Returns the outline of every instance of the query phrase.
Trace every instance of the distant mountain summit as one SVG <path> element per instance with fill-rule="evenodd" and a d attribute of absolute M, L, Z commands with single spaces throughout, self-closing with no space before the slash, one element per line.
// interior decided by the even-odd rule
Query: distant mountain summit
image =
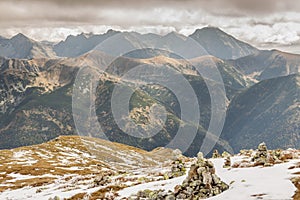
<path fill-rule="evenodd" d="M 206 49 L 208 53 L 222 59 L 234 59 L 246 56 L 258 52 L 258 49 L 246 43 L 239 40 L 217 28 L 213 27 L 206 27 L 201 29 L 197 29 L 193 34 L 189 36 L 195 40 Z"/>
<path fill-rule="evenodd" d="M 30 59 L 33 58 L 50 57 L 54 57 L 56 56 L 54 52 L 53 51 L 51 46 L 40 43 L 31 39 L 20 33 L 10 38 L 12 39 L 8 39 L 1 37 L 0 40 L 0 56 L 10 58 Z"/>

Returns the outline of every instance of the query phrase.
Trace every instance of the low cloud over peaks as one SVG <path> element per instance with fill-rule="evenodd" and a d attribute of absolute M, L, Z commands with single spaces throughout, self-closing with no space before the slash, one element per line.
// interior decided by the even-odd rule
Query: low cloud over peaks
<path fill-rule="evenodd" d="M 258 46 L 263 46 L 272 44 L 281 45 L 288 45 L 299 42 L 300 38 L 300 4 L 293 0 L 251 0 L 167 0 L 163 1 L 159 0 L 149 0 L 145 1 L 133 0 L 119 0 L 55 0 L 0 0 L 0 30 L 2 35 L 9 37 L 19 32 L 23 33 L 38 40 L 42 40 L 49 39 L 53 41 L 58 41 L 65 38 L 69 34 L 77 34 L 83 32 L 93 32 L 100 33 L 105 32 L 108 28 L 112 28 L 120 30 L 133 30 L 141 32 L 152 32 L 164 34 L 170 31 L 177 31 L 184 34 L 190 34 L 197 28 L 201 28 L 208 25 L 216 26 L 240 39 L 244 40 Z"/>

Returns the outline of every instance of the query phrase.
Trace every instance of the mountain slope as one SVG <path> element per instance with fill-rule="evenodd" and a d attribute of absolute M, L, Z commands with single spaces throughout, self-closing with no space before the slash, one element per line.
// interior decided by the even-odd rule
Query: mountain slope
<path fill-rule="evenodd" d="M 233 147 L 235 151 L 245 148 L 254 148 L 260 141 L 265 141 L 271 149 L 280 148 L 286 148 L 290 147 L 295 148 L 300 148 L 299 136 L 300 128 L 300 75 L 288 75 L 290 76 L 280 77 L 263 81 L 251 87 L 235 97 L 232 101 L 228 111 L 225 125 L 222 134 L 222 138 L 228 141 Z"/>
<path fill-rule="evenodd" d="M 0 199 L 36 199 L 47 200 L 56 196 L 68 199 L 83 199 L 86 194 L 90 195 L 90 199 L 104 199 L 105 193 L 117 192 L 120 189 L 145 182 L 155 181 L 164 179 L 164 173 L 171 171 L 171 164 L 177 154 L 169 149 L 161 148 L 148 152 L 132 147 L 95 138 L 72 136 L 62 136 L 43 144 L 25 147 L 9 150 L 0 150 L 0 166 L 1 172 L 0 177 Z"/>
<path fill-rule="evenodd" d="M 16 35 L 10 39 L 0 38 L 0 56 L 10 58 L 18 58 L 25 59 L 51 57 L 55 57 L 55 53 L 53 51 L 51 46 L 37 42 L 29 38 L 22 34 L 18 34 Z"/>
<path fill-rule="evenodd" d="M 80 58 L 71 59 L 43 60 L 39 61 L 33 60 L 28 63 L 22 60 L 4 60 L 3 63 L 16 63 L 2 65 L 3 69 L 10 68 L 15 71 L 2 74 L 4 80 L 9 78 L 12 82 L 3 82 L 3 90 L 6 91 L 6 88 L 14 88 L 20 93 L 12 91 L 7 94 L 12 94 L 15 104 L 11 105 L 9 99 L 3 104 L 3 108 L 10 108 L 3 111 L 1 116 L 0 131 L 3 139 L 0 143 L 0 148 L 10 148 L 44 142 L 63 134 L 68 135 L 76 133 L 72 112 L 72 97 L 73 83 L 77 70 L 87 63 L 91 66 L 98 67 L 99 63 L 105 63 L 102 53 L 92 52 L 91 58 L 86 55 Z M 211 113 L 210 96 L 205 82 L 199 74 L 187 61 L 179 60 L 162 56 L 145 59 L 119 58 L 106 69 L 105 76 L 101 77 L 97 90 L 96 107 L 99 121 L 104 131 L 111 140 L 135 146 L 149 150 L 159 146 L 164 146 L 173 138 L 179 127 L 181 115 L 181 110 L 179 102 L 171 91 L 159 85 L 150 85 L 142 87 L 135 93 L 131 99 L 131 117 L 139 121 L 141 127 L 148 123 L 149 117 L 149 106 L 154 104 L 161 105 L 167 109 L 168 119 L 161 132 L 152 138 L 146 139 L 142 139 L 130 137 L 122 132 L 114 121 L 111 110 L 111 95 L 116 83 L 128 85 L 128 83 L 135 85 L 138 79 L 120 81 L 120 77 L 130 70 L 140 65 L 147 64 L 163 65 L 164 67 L 173 68 L 175 73 L 182 74 L 194 90 L 199 102 L 201 116 L 197 135 L 194 142 L 191 146 L 187 153 L 192 156 L 197 153 L 205 135 L 211 133 L 207 133 L 207 128 L 209 124 Z M 228 93 L 227 99 L 231 99 L 235 93 L 245 88 L 249 82 L 245 81 L 241 75 L 231 67 L 218 59 L 209 57 L 204 57 L 192 61 L 210 69 L 211 66 L 204 64 L 209 60 L 215 60 L 223 78 L 225 83 L 225 88 Z M 217 148 L 231 150 L 226 141 L 217 141 Z M 10 76 L 17 74 L 22 74 L 17 81 Z M 34 66 L 38 66 L 35 73 L 31 74 L 29 73 L 31 69 L 35 69 Z M 196 126 L 185 122 L 185 126 L 192 127 Z M 23 90 L 18 89 L 18 84 L 22 84 Z M 214 141 L 218 139 L 210 135 L 210 139 Z M 43 79 L 43 84 L 38 81 Z"/>
<path fill-rule="evenodd" d="M 206 27 L 201 29 L 197 29 L 194 33 L 189 36 L 190 37 L 198 42 L 205 50 L 210 54 L 219 58 L 224 59 L 234 59 L 242 57 L 258 52 L 258 49 L 244 42 L 240 41 L 228 34 L 217 28 L 211 27 Z"/>
<path fill-rule="evenodd" d="M 276 50 L 267 51 L 269 50 L 265 50 L 255 53 L 255 54 L 240 58 L 236 60 L 231 60 L 227 62 L 232 65 L 239 70 L 245 74 L 254 78 L 258 80 L 263 80 L 277 77 L 282 76 L 287 76 L 285 75 L 300 73 L 300 55 L 287 53 Z"/>

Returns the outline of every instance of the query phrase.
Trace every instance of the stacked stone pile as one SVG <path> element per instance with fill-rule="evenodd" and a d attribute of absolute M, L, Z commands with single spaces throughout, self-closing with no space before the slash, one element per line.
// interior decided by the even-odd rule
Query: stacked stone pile
<path fill-rule="evenodd" d="M 215 169 L 212 162 L 204 158 L 202 153 L 198 153 L 197 160 L 191 167 L 186 178 L 181 185 L 177 185 L 174 190 L 174 192 L 170 191 L 157 190 L 153 191 L 150 190 L 140 191 L 135 195 L 130 197 L 130 200 L 146 199 L 157 200 L 155 199 L 163 200 L 168 199 L 166 200 L 188 199 L 186 200 L 201 199 L 211 197 L 219 194 L 228 189 L 229 187 L 227 184 L 220 180 L 220 179 L 215 173 Z"/>

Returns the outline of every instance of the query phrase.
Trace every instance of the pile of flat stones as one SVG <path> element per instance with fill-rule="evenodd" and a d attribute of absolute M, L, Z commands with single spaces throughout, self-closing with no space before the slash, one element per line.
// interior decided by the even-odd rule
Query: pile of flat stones
<path fill-rule="evenodd" d="M 169 179 L 174 178 L 185 175 L 186 173 L 186 167 L 184 162 L 182 158 L 184 157 L 180 156 L 174 161 L 173 161 L 171 165 L 172 165 L 171 169 L 172 170 L 164 175 L 164 179 Z"/>
<path fill-rule="evenodd" d="M 193 164 L 192 164 L 187 177 L 181 185 L 177 185 L 174 189 L 174 192 L 172 191 L 155 190 L 155 191 L 148 190 L 140 191 L 137 194 L 127 198 L 131 200 L 145 199 L 149 199 L 156 200 L 154 199 L 169 200 L 174 200 L 185 199 L 189 200 L 200 199 L 211 197 L 219 194 L 228 189 L 229 187 L 227 184 L 220 180 L 220 179 L 215 173 L 215 169 L 212 162 L 204 158 L 202 153 L 200 151 L 197 156 L 197 161 Z"/>
<path fill-rule="evenodd" d="M 218 150 L 214 149 L 216 150 L 213 151 L 212 158 L 222 158 L 222 156 L 223 155 L 219 154 Z"/>
<path fill-rule="evenodd" d="M 251 167 L 260 166 L 267 167 L 282 163 L 289 160 L 290 159 L 295 159 L 299 157 L 299 156 L 296 150 L 291 149 L 285 150 L 278 149 L 274 150 L 268 150 L 268 149 L 265 143 L 260 143 L 262 144 L 259 144 L 256 151 L 250 150 L 241 150 L 239 155 L 250 157 L 250 160 L 244 160 L 236 162 L 231 166 L 234 168 L 238 168 Z"/>
<path fill-rule="evenodd" d="M 256 154 L 253 156 L 251 161 L 254 162 L 254 166 L 272 166 L 278 158 L 275 156 L 269 153 L 267 147 L 265 143 L 262 143 L 258 145 L 258 148 Z"/>
<path fill-rule="evenodd" d="M 231 166 L 231 157 L 229 156 L 225 158 L 225 162 L 224 163 L 223 168 L 230 168 Z"/>
<path fill-rule="evenodd" d="M 212 162 L 206 159 L 204 159 L 203 155 L 200 151 L 197 156 L 197 162 L 191 166 L 188 176 L 183 182 L 182 185 L 176 186 L 174 191 L 176 199 L 198 199 L 210 197 L 217 195 L 228 189 L 229 187 L 227 184 L 220 180 L 220 179 L 215 173 L 215 169 Z"/>

